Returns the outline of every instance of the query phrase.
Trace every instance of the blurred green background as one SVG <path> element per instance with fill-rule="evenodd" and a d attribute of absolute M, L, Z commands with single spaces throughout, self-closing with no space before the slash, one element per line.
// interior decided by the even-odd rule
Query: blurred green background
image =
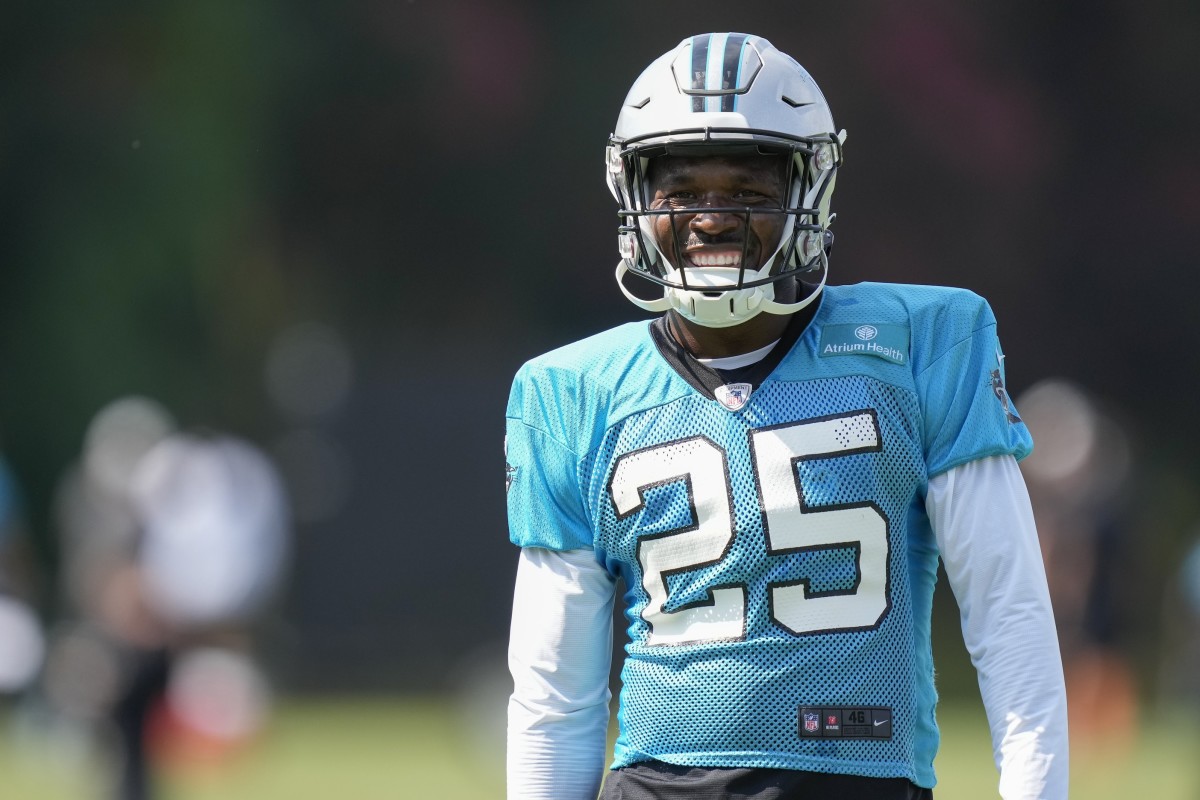
<path fill-rule="evenodd" d="M 154 398 L 186 430 L 230 431 L 258 445 L 276 464 L 292 497 L 290 567 L 277 604 L 252 626 L 254 656 L 272 685 L 277 708 L 260 742 L 207 777 L 184 770 L 175 798 L 283 796 L 456 797 L 451 790 L 411 789 L 433 771 L 462 782 L 461 797 L 497 796 L 508 604 L 516 552 L 506 541 L 501 474 L 502 414 L 511 374 L 529 356 L 640 314 L 614 290 L 616 208 L 600 177 L 602 150 L 628 86 L 647 62 L 689 34 L 716 29 L 762 33 L 810 69 L 850 138 L 838 183 L 832 283 L 878 280 L 965 286 L 988 297 L 999 318 L 1013 397 L 1058 379 L 1102 412 L 1101 444 L 1119 441 L 1119 474 L 1090 502 L 1086 565 L 1070 539 L 1051 560 L 1065 652 L 1079 655 L 1080 750 L 1082 797 L 1114 797 L 1138 775 L 1163 777 L 1163 799 L 1200 797 L 1189 726 L 1156 722 L 1169 709 L 1200 709 L 1200 624 L 1182 565 L 1200 538 L 1200 415 L 1195 414 L 1200 155 L 1197 151 L 1200 5 L 1180 0 L 967 4 L 935 0 L 825 4 L 693 2 L 574 4 L 496 0 L 209 3 L 110 1 L 95 4 L 19 3 L 6 10 L 0 43 L 0 450 L 21 493 L 13 584 L 51 632 L 78 613 L 64 597 L 66 550 L 58 499 L 99 410 L 129 394 Z M 942 769 L 965 789 L 942 796 L 979 796 L 994 782 L 970 664 L 961 652 L 952 597 L 943 590 L 936 614 L 941 687 L 952 722 Z M 95 788 L 85 766 L 61 768 L 63 744 L 29 721 L 28 695 L 4 700 L 13 736 L 0 742 L 0 771 L 31 782 L 13 797 L 78 797 Z"/>
<path fill-rule="evenodd" d="M 474 749 L 469 724 L 444 703 L 418 700 L 386 701 L 341 698 L 284 706 L 264 736 L 245 751 L 219 762 L 167 762 L 163 779 L 164 796 L 173 800 L 216 800 L 235 797 L 262 800 L 317 800 L 330 797 L 352 797 L 358 800 L 394 800 L 398 798 L 440 798 L 444 800 L 487 800 L 504 796 L 502 754 Z M 1183 721 L 1176 719 L 1147 733 L 1133 749 L 1089 748 L 1073 752 L 1071 796 L 1101 800 L 1143 796 L 1189 800 L 1200 791 L 1200 771 L 1195 766 L 1196 738 L 1184 735 Z M 944 798 L 996 798 L 997 775 L 989 766 L 991 749 L 985 721 L 979 711 L 953 707 L 940 712 L 944 741 L 936 762 L 939 780 L 935 795 Z M 65 760 L 60 752 L 0 747 L 0 766 L 5 776 L 5 797 L 63 800 L 94 796 L 103 781 L 101 768 L 85 760 Z"/>

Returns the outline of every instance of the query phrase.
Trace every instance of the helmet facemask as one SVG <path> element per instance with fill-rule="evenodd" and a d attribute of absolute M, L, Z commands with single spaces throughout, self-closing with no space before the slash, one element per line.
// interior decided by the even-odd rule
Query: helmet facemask
<path fill-rule="evenodd" d="M 628 272 L 664 288 L 663 298 L 647 301 L 632 296 L 622 283 L 622 288 L 632 301 L 651 311 L 673 308 L 694 322 L 711 327 L 726 327 L 742 323 L 759 312 L 794 313 L 800 306 L 775 302 L 775 285 L 820 272 L 822 286 L 832 234 L 821 224 L 823 201 L 832 189 L 834 169 L 819 169 L 817 161 L 832 165 L 838 143 L 835 139 L 781 144 L 690 144 L 673 147 L 625 143 L 625 148 L 610 147 L 610 174 L 624 205 L 620 211 L 619 242 L 622 263 L 618 266 L 619 280 Z M 716 156 L 740 154 L 785 155 L 784 199 L 777 207 L 735 206 L 692 208 L 652 208 L 653 193 L 648 175 L 652 159 L 665 155 Z M 683 234 L 676 218 L 717 212 L 740 218 L 743 231 L 741 257 L 735 266 L 701 266 L 674 262 L 660 246 L 653 229 L 656 219 L 668 217 L 676 255 L 684 251 Z M 778 240 L 760 243 L 767 255 L 749 263 L 752 224 L 755 215 L 785 216 Z"/>

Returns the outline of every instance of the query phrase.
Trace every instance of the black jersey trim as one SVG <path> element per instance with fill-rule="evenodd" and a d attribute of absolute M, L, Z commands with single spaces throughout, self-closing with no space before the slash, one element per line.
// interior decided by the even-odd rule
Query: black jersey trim
<path fill-rule="evenodd" d="M 792 315 L 782 336 L 774 348 L 760 361 L 742 368 L 727 370 L 714 369 L 700 362 L 684 347 L 676 341 L 669 331 L 665 314 L 652 321 L 649 326 L 653 342 L 664 359 L 687 383 L 709 399 L 716 400 L 715 389 L 731 383 L 749 383 L 754 391 L 771 374 L 787 355 L 809 326 L 824 298 L 820 297 L 807 307 Z"/>

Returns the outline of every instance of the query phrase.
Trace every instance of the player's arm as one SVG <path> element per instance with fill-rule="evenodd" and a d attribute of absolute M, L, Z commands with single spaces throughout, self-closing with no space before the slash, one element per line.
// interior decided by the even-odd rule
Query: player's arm
<path fill-rule="evenodd" d="M 1067 707 L 1060 653 L 1047 584 L 1028 493 L 1015 458 L 1007 455 L 979 459 L 953 468 L 930 479 L 926 507 L 959 608 L 964 639 L 978 674 L 979 684 L 990 725 L 996 764 L 1000 771 L 1000 795 L 1007 800 L 1066 800 L 1068 793 Z"/>
<path fill-rule="evenodd" d="M 608 682 L 612 652 L 612 615 L 615 582 L 590 549 L 560 551 L 526 546 L 521 550 L 515 588 L 509 648 L 509 664 L 515 687 L 508 706 L 507 800 L 595 800 L 603 776 L 610 697 Z"/>

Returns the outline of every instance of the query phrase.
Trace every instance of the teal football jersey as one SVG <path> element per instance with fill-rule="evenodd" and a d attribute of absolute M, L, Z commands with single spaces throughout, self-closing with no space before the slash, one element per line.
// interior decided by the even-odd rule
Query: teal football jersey
<path fill-rule="evenodd" d="M 796 324 L 763 363 L 730 374 L 707 369 L 671 341 L 660 320 L 627 324 L 530 360 L 515 378 L 507 413 L 506 453 L 510 539 L 520 547 L 593 550 L 599 563 L 624 580 L 627 639 L 613 768 L 650 758 L 690 766 L 783 768 L 906 779 L 931 787 L 938 740 L 929 622 L 939 553 L 923 505 L 928 478 L 976 458 L 1002 454 L 1025 457 L 1033 444 L 1004 388 L 1003 357 L 992 312 L 983 299 L 965 290 L 885 284 L 828 287 L 807 327 Z"/>

